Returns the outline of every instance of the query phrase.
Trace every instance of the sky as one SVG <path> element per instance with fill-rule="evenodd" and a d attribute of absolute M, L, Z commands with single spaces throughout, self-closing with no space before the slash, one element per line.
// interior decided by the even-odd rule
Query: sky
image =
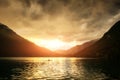
<path fill-rule="evenodd" d="M 75 45 L 80 44 L 87 41 L 100 38 L 116 21 L 120 20 L 120 0 L 0 0 L 0 22 L 6 25 L 7 25 L 17 33 L 23 37 L 31 41 L 36 42 L 43 41 L 46 43 L 47 41 L 52 40 L 60 40 L 67 43 L 69 46 L 69 42 L 72 46 L 73 44 Z"/>

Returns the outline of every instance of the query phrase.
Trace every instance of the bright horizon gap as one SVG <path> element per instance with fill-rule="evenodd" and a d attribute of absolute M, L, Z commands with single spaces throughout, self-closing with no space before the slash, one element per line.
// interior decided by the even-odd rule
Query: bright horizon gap
<path fill-rule="evenodd" d="M 41 47 L 44 47 L 52 51 L 63 50 L 67 50 L 77 45 L 79 45 L 85 42 L 80 42 L 76 41 L 66 42 L 59 39 L 49 39 L 51 40 L 47 39 L 32 39 L 29 41 L 31 41 L 37 45 Z"/>

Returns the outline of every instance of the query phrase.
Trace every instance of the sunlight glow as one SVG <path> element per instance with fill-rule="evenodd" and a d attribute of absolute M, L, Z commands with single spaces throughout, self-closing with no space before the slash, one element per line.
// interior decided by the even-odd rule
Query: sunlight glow
<path fill-rule="evenodd" d="M 65 42 L 61 40 L 57 39 L 49 40 L 35 39 L 31 41 L 33 41 L 33 42 L 39 46 L 40 46 L 44 47 L 53 51 L 60 50 L 65 50 L 69 49 L 77 44 L 76 41 L 70 42 Z"/>

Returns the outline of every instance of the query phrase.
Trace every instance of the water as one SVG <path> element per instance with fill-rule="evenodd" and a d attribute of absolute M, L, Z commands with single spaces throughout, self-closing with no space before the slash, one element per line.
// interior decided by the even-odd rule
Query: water
<path fill-rule="evenodd" d="M 72 58 L 0 58 L 0 80 L 108 80 L 112 80 L 111 76 L 109 76 L 109 73 L 104 73 L 107 71 L 104 71 L 103 66 L 100 62 L 95 59 L 90 59 Z"/>

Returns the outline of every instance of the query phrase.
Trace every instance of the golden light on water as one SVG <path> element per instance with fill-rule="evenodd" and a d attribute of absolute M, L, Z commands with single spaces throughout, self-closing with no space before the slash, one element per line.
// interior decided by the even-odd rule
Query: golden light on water
<path fill-rule="evenodd" d="M 17 74 L 12 75 L 12 80 L 90 80 L 88 79 L 95 80 L 103 80 L 104 77 L 105 79 L 105 75 L 101 73 L 98 72 L 100 72 L 99 69 L 95 71 L 94 72 L 93 70 L 91 75 L 91 70 L 89 70 L 90 65 L 88 68 L 87 64 L 86 66 L 83 60 L 79 58 L 52 58 L 53 57 L 49 58 L 44 58 L 40 57 L 38 58 L 20 58 L 20 59 L 24 61 L 21 61 L 27 64 L 23 66 L 25 67 L 23 68 L 14 68 L 12 71 L 16 73 L 18 73 L 21 75 L 15 75 Z M 17 60 L 18 58 L 14 59 Z"/>
<path fill-rule="evenodd" d="M 42 80 L 50 79 L 50 80 L 54 79 L 58 80 L 56 79 L 61 79 L 61 80 L 65 78 L 67 78 L 68 75 L 72 75 L 74 76 L 79 75 L 78 69 L 76 65 L 75 66 L 76 60 L 75 58 L 71 58 L 67 59 L 68 58 L 64 58 L 60 57 L 62 58 L 28 58 L 24 59 L 29 61 L 30 62 L 36 61 L 35 62 L 35 64 L 29 64 L 29 65 L 25 67 L 25 70 L 20 72 L 22 74 L 19 76 L 24 78 L 22 79 L 28 79 L 30 80 L 34 78 Z M 15 80 L 15 78 L 17 77 L 13 76 Z M 72 74 L 76 73 L 75 74 L 75 75 Z M 45 78 L 47 79 L 44 79 Z"/>

